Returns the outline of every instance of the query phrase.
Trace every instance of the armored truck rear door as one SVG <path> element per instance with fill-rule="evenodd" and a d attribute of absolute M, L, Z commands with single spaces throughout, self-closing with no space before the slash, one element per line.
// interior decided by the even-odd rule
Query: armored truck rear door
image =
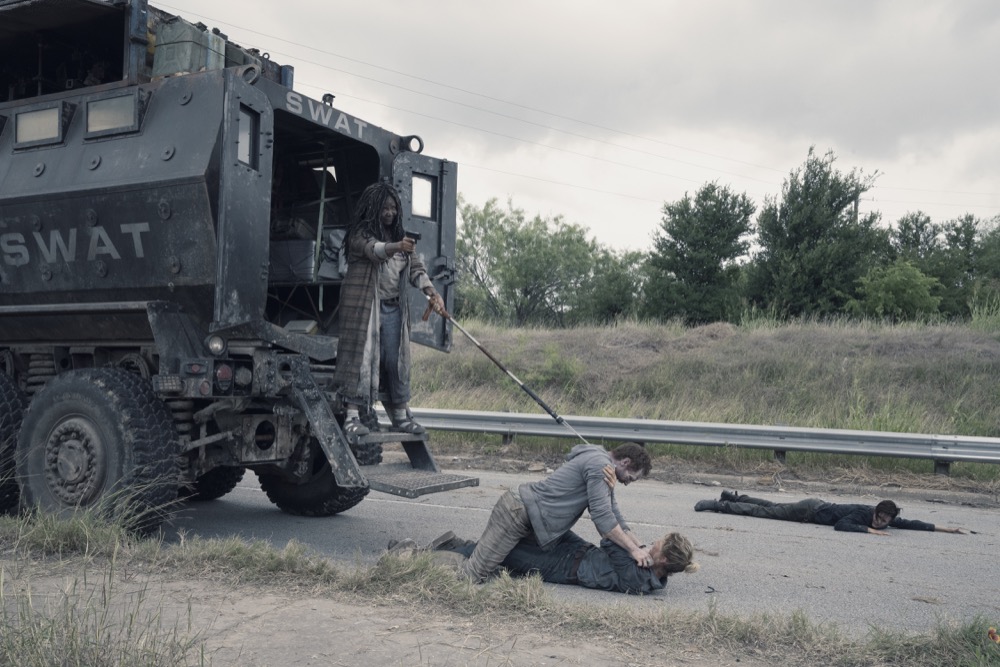
<path fill-rule="evenodd" d="M 457 165 L 449 161 L 426 157 L 415 152 L 402 151 L 395 157 L 393 165 L 393 179 L 400 196 L 403 210 L 402 221 L 405 230 L 421 234 L 415 250 L 424 263 L 437 291 L 444 298 L 447 309 L 452 310 L 454 299 L 454 262 L 456 235 Z M 449 351 L 452 343 L 450 330 L 439 316 L 433 314 L 426 322 L 421 319 L 428 305 L 423 294 L 415 290 L 410 290 L 411 340 L 444 351 Z"/>
<path fill-rule="evenodd" d="M 215 328 L 220 329 L 254 321 L 262 316 L 266 302 L 272 157 L 273 113 L 266 96 L 240 77 L 236 70 L 226 70 L 226 104 L 224 120 L 218 228 L 218 274 L 215 303 Z"/>

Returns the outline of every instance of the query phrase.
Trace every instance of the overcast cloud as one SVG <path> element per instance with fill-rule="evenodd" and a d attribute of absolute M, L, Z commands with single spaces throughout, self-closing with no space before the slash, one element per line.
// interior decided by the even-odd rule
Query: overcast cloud
<path fill-rule="evenodd" d="M 862 205 L 881 212 L 887 226 L 909 211 L 923 210 L 939 223 L 969 213 L 986 220 L 1000 215 L 1000 3 L 993 0 L 740 0 L 587 2 L 563 0 L 507 0 L 489 5 L 461 0 L 330 2 L 242 0 L 152 2 L 154 6 L 222 30 L 235 42 L 269 52 L 276 61 L 296 67 L 296 88 L 315 98 L 332 91 L 337 108 L 401 134 L 420 134 L 427 153 L 459 163 L 459 191 L 471 203 L 510 199 L 530 215 L 557 216 L 586 227 L 599 242 L 618 249 L 647 249 L 664 205 L 714 180 L 752 198 L 759 208 L 765 197 L 777 197 L 789 172 L 802 166 L 811 145 L 821 154 L 833 150 L 840 170 L 881 174 Z"/>

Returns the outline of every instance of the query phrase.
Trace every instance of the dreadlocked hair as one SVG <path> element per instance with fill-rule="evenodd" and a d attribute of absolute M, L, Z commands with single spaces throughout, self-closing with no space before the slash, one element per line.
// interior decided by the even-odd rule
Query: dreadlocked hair
<path fill-rule="evenodd" d="M 353 221 L 348 231 L 347 238 L 359 233 L 367 235 L 384 242 L 397 242 L 403 239 L 404 235 L 401 219 L 402 208 L 400 198 L 394 187 L 387 183 L 378 182 L 368 186 L 362 193 L 357 202 Z M 391 198 L 395 202 L 397 213 L 395 221 L 392 227 L 386 230 L 380 222 L 379 217 L 384 204 Z"/>
<path fill-rule="evenodd" d="M 665 557 L 667 575 L 681 572 L 688 573 L 697 572 L 700 568 L 699 564 L 692 561 L 694 549 L 689 539 L 678 533 L 670 533 L 664 538 L 660 553 Z"/>

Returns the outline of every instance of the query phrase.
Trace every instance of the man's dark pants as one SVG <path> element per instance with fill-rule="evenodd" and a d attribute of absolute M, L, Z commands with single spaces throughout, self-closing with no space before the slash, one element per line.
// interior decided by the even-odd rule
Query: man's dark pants
<path fill-rule="evenodd" d="M 817 498 L 809 498 L 793 503 L 775 503 L 768 500 L 745 496 L 740 496 L 736 502 L 728 501 L 718 501 L 716 511 L 731 514 L 778 520 L 801 522 L 811 522 L 818 507 L 826 502 Z"/>
<path fill-rule="evenodd" d="M 512 551 L 503 559 L 501 566 L 518 575 L 526 575 L 537 572 L 545 582 L 561 584 L 577 584 L 576 570 L 580 560 L 587 551 L 596 547 L 571 531 L 560 538 L 550 549 L 543 550 L 531 536 L 519 541 Z M 454 550 L 468 557 L 474 551 L 475 543 L 468 543 L 459 547 Z"/>

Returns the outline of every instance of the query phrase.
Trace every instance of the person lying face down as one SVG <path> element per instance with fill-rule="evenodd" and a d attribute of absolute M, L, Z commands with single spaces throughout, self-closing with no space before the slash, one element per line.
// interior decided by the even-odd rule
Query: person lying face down
<path fill-rule="evenodd" d="M 742 495 L 735 491 L 723 491 L 719 500 L 701 500 L 695 506 L 695 511 L 706 511 L 831 526 L 838 531 L 867 533 L 885 536 L 889 534 L 885 529 L 892 528 L 964 534 L 962 529 L 945 527 L 917 520 L 899 519 L 900 509 L 892 500 L 883 500 L 874 506 L 859 504 L 844 504 L 830 503 L 818 498 L 808 498 L 792 503 L 776 503 L 768 500 Z"/>

